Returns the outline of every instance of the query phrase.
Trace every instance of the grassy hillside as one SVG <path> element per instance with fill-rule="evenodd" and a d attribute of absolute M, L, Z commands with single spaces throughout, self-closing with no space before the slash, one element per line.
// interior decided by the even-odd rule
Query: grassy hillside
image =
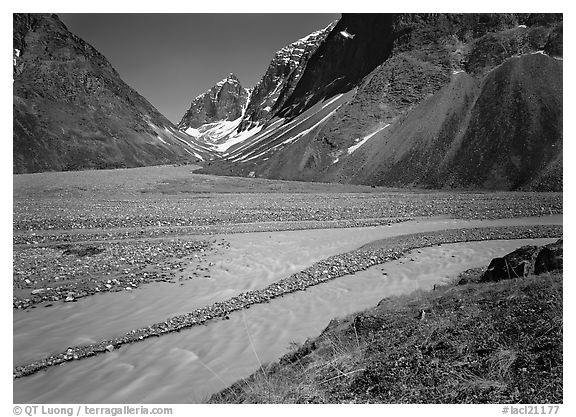
<path fill-rule="evenodd" d="M 309 340 L 276 363 L 265 367 L 252 376 L 213 396 L 210 402 L 243 403 L 549 403 L 563 402 L 562 382 L 562 272 L 494 283 L 476 283 L 480 271 L 471 271 L 462 279 L 463 285 L 449 285 L 435 290 L 382 300 L 376 308 L 339 320 L 333 320 L 318 338 Z"/>

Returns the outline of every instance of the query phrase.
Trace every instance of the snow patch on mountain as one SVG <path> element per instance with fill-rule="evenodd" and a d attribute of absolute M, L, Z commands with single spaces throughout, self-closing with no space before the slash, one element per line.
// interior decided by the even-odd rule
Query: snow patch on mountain
<path fill-rule="evenodd" d="M 339 105 L 337 108 L 333 110 L 327 115 L 318 122 L 311 127 L 299 133 L 295 136 L 283 142 L 283 144 L 286 144 L 294 141 L 313 131 L 315 129 L 321 125 L 331 117 L 340 107 Z"/>
<path fill-rule="evenodd" d="M 340 107 L 339 105 L 337 108 L 332 111 L 327 115 L 311 127 L 297 134 L 286 139 L 280 143 L 268 148 L 262 152 L 253 156 L 246 158 L 239 158 L 238 161 L 242 161 L 246 162 L 257 158 L 271 151 L 275 150 L 288 144 L 294 142 L 299 139 L 308 134 L 328 120 Z M 302 122 L 298 123 L 299 126 Z M 308 118 L 303 121 L 310 119 Z"/>
<path fill-rule="evenodd" d="M 190 136 L 197 138 L 200 136 L 201 136 L 201 134 L 199 130 L 195 128 L 189 127 L 184 132 Z"/>
<path fill-rule="evenodd" d="M 258 126 L 253 128 L 237 133 L 229 137 L 225 141 L 214 146 L 214 150 L 220 152 L 224 152 L 230 148 L 235 145 L 243 142 L 255 135 L 264 127 L 262 126 Z"/>
<path fill-rule="evenodd" d="M 327 102 L 322 104 L 324 105 L 321 107 L 324 108 L 328 106 L 337 100 L 345 94 L 343 93 L 341 93 L 336 95 Z"/>
<path fill-rule="evenodd" d="M 352 34 L 347 31 L 347 29 L 344 30 L 339 32 L 343 37 L 349 39 L 353 39 L 355 36 L 355 34 Z"/>
<path fill-rule="evenodd" d="M 241 117 L 237 118 L 237 119 L 230 121 L 225 120 L 217 122 L 206 124 L 197 129 L 201 132 L 201 136 L 204 142 L 208 144 L 216 142 L 222 138 L 231 134 L 237 129 L 241 121 Z"/>
<path fill-rule="evenodd" d="M 203 157 L 194 151 L 192 152 L 191 153 L 188 149 L 184 148 L 185 151 L 191 155 L 194 156 L 200 160 L 202 161 L 206 160 Z"/>
<path fill-rule="evenodd" d="M 352 146 L 347 149 L 347 152 L 349 155 L 353 153 L 363 145 L 371 138 L 378 133 L 389 126 L 390 126 L 390 124 L 386 124 L 386 125 L 380 128 L 374 132 L 366 136 L 360 140 L 360 138 L 356 139 L 356 141 L 360 141 L 357 144 Z"/>

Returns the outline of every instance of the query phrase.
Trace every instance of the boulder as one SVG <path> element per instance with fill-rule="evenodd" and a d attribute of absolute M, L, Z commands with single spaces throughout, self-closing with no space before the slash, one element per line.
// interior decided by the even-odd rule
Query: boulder
<path fill-rule="evenodd" d="M 63 251 L 63 255 L 75 255 L 79 257 L 91 256 L 95 255 L 104 251 L 104 249 L 99 247 L 92 246 L 88 246 L 80 247 L 82 246 L 78 247 L 69 247 L 65 250 Z"/>
<path fill-rule="evenodd" d="M 542 247 L 537 256 L 534 263 L 534 274 L 536 275 L 547 272 L 563 269 L 563 242 L 561 238 L 556 242 Z"/>
<path fill-rule="evenodd" d="M 556 242 L 545 246 L 524 246 L 502 257 L 492 259 L 486 271 L 480 279 L 480 282 L 495 282 L 506 279 L 517 278 L 521 278 L 531 274 L 538 275 L 545 272 L 562 269 L 563 261 L 562 262 L 563 247 L 562 238 Z"/>
<path fill-rule="evenodd" d="M 487 270 L 483 275 L 479 282 L 494 282 L 507 279 L 523 277 L 529 274 L 531 271 L 532 260 L 539 249 L 537 246 L 524 246 L 502 257 L 494 258 L 490 263 Z"/>

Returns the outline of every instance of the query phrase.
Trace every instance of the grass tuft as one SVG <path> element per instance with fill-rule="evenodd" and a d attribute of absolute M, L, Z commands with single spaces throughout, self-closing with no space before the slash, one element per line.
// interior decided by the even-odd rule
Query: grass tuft
<path fill-rule="evenodd" d="M 491 283 L 479 283 L 472 272 L 468 272 L 465 283 L 460 280 L 429 292 L 420 291 L 409 295 L 384 299 L 374 308 L 345 318 L 332 321 L 319 337 L 307 341 L 274 364 L 212 397 L 210 402 L 231 403 L 523 403 L 562 403 L 562 272 L 551 273 Z"/>

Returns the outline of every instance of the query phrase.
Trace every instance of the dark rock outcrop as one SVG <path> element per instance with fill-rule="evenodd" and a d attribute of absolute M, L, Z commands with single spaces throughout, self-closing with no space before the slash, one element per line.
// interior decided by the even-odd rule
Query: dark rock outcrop
<path fill-rule="evenodd" d="M 527 276 L 533 268 L 534 259 L 539 249 L 537 246 L 524 246 L 502 257 L 494 258 L 490 263 L 486 271 L 481 278 L 479 282 L 496 282 L 504 279 L 521 278 Z"/>
<path fill-rule="evenodd" d="M 505 279 L 520 278 L 533 274 L 535 275 L 556 270 L 563 269 L 563 242 L 561 238 L 557 242 L 540 247 L 536 246 L 524 246 L 502 257 L 494 258 L 490 263 L 487 270 L 480 278 L 480 282 L 497 282 Z"/>
<path fill-rule="evenodd" d="M 544 246 L 538 253 L 534 262 L 534 274 L 538 275 L 539 274 L 556 270 L 563 269 L 563 242 L 561 238 L 555 243 Z"/>
<path fill-rule="evenodd" d="M 343 93 L 353 88 L 367 75 L 385 60 L 391 54 L 394 43 L 394 15 L 390 14 L 345 14 L 310 58 L 305 71 L 290 97 L 286 101 L 278 114 L 283 117 L 294 117 L 321 100 L 339 93 Z"/>
<path fill-rule="evenodd" d="M 556 25 L 549 35 L 546 45 L 544 47 L 544 52 L 549 55 L 555 57 L 563 57 L 563 25 L 561 21 L 560 23 Z"/>

